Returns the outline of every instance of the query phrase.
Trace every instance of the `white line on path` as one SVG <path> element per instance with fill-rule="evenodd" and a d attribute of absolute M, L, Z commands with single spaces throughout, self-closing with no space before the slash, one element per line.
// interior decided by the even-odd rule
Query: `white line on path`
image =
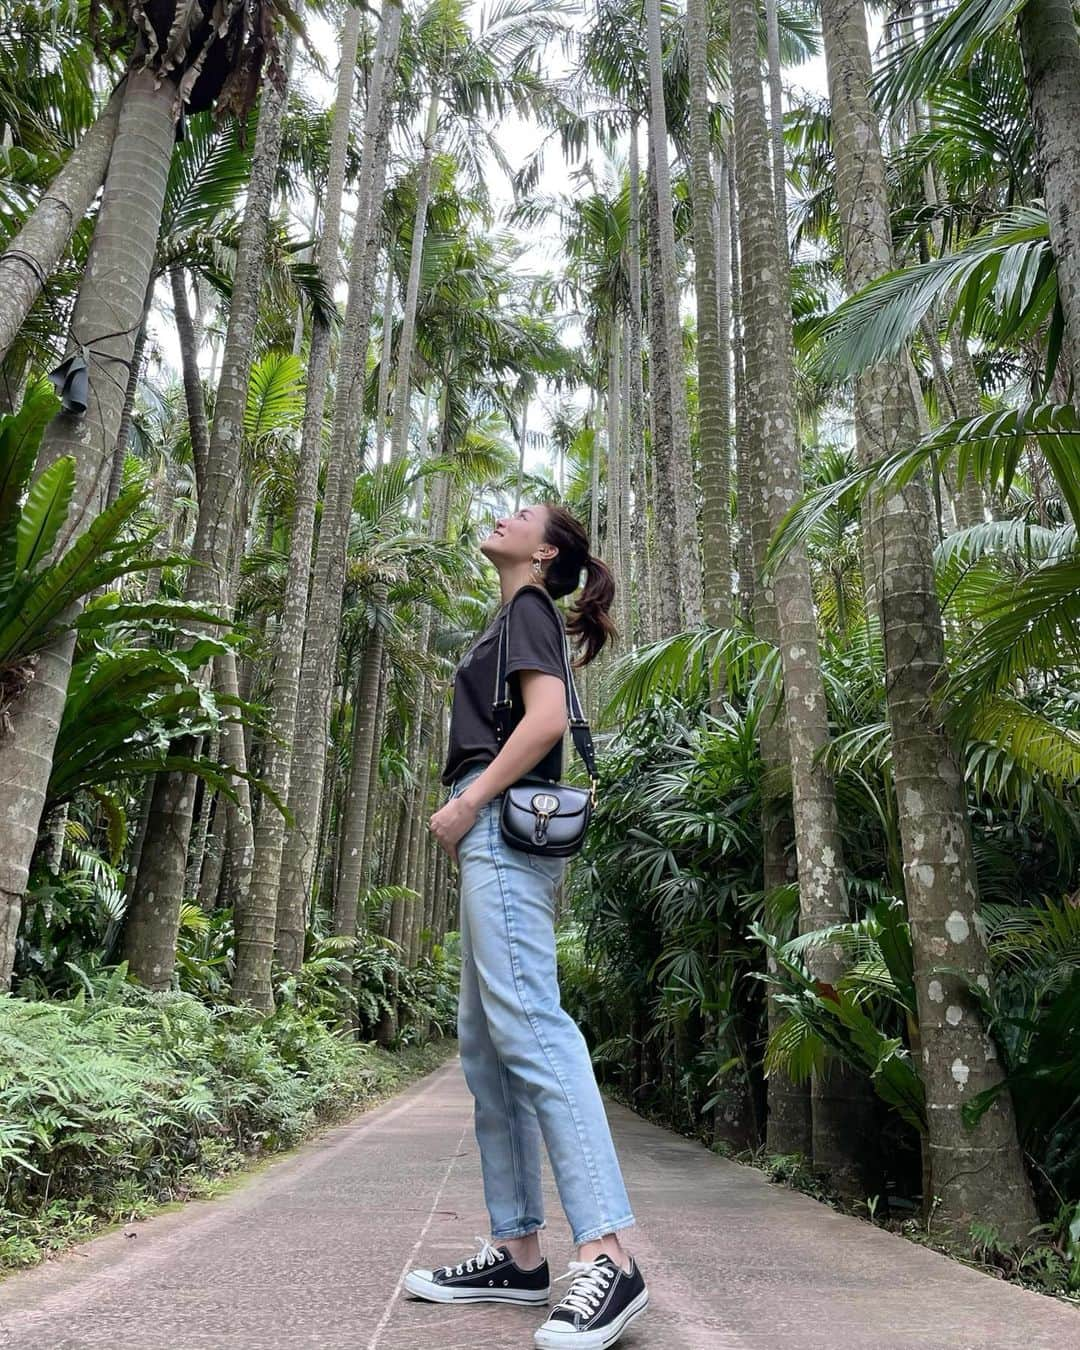
<path fill-rule="evenodd" d="M 365 1350 L 375 1350 L 382 1333 L 389 1321 L 407 1274 L 432 1222 L 434 1215 L 438 1208 L 441 1197 L 471 1125 L 471 1121 L 467 1121 L 433 1200 L 429 1215 L 402 1269 L 395 1287 L 387 1303 L 381 1318 Z"/>

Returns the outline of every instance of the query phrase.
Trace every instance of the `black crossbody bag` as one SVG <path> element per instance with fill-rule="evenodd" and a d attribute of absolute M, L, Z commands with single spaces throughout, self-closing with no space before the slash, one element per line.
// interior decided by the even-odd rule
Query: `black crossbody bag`
<path fill-rule="evenodd" d="M 582 847 L 596 799 L 598 780 L 590 728 L 583 714 L 571 670 L 562 616 L 546 589 L 544 594 L 558 618 L 563 637 L 563 653 L 568 719 L 574 743 L 589 775 L 590 787 L 523 779 L 507 788 L 503 795 L 500 819 L 502 837 L 510 847 L 529 853 L 560 857 L 573 855 Z M 500 747 L 511 732 L 508 723 L 512 700 L 507 696 L 510 611 L 508 607 L 500 633 L 493 713 L 497 741 Z"/>

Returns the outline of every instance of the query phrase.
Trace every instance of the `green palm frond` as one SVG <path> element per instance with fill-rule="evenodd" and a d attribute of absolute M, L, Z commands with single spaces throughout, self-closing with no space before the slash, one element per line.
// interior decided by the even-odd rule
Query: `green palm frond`
<path fill-rule="evenodd" d="M 826 1043 L 809 1020 L 798 1007 L 788 1009 L 788 1014 L 773 1031 L 767 1041 L 764 1058 L 764 1069 L 767 1076 L 774 1073 L 783 1073 L 797 1083 L 808 1082 L 813 1075 L 818 1075 L 823 1071 L 827 1057 Z"/>
<path fill-rule="evenodd" d="M 964 568 L 989 555 L 997 555 L 1029 565 L 1072 553 L 1076 546 L 1076 529 L 1072 526 L 1051 528 L 1039 525 L 1025 516 L 983 522 L 948 534 L 935 548 L 935 560 L 942 576 L 947 577 L 956 569 Z"/>
<path fill-rule="evenodd" d="M 766 569 L 771 575 L 782 557 L 822 526 L 831 511 L 874 494 L 884 501 L 901 490 L 929 465 L 942 474 L 955 458 L 957 474 L 1008 492 L 1027 450 L 1036 446 L 1047 464 L 1075 522 L 1080 516 L 1080 415 L 1072 405 L 1039 403 L 1001 410 L 972 419 L 958 419 L 939 428 L 913 448 L 902 450 L 810 491 L 788 511 L 772 539 L 767 554 Z"/>
<path fill-rule="evenodd" d="M 996 963 L 1024 967 L 1049 986 L 1057 986 L 1071 978 L 1080 967 L 1080 905 L 1075 898 L 1060 901 L 1044 898 L 1040 903 L 1022 906 L 985 905 L 982 911 L 987 924 L 989 952 Z"/>
<path fill-rule="evenodd" d="M 833 772 L 839 774 L 851 770 L 862 770 L 868 767 L 880 770 L 890 765 L 892 751 L 890 726 L 885 720 L 855 727 L 847 731 L 836 734 L 831 740 L 825 751 L 824 758 Z"/>
<path fill-rule="evenodd" d="M 717 629 L 701 627 L 659 641 L 626 655 L 614 664 L 608 675 L 611 693 L 600 714 L 603 722 L 631 715 L 657 693 L 679 689 L 684 696 L 704 687 L 706 679 L 716 684 L 723 673 L 726 677 L 726 687 L 752 688 L 763 698 L 772 690 L 778 677 L 778 661 L 775 649 L 743 629 Z"/>
<path fill-rule="evenodd" d="M 303 417 L 305 401 L 304 391 L 305 383 L 304 363 L 300 357 L 291 353 L 271 352 L 255 363 L 251 370 L 244 420 L 244 433 L 249 443 L 256 445 L 265 439 L 285 433 L 298 427 Z"/>
<path fill-rule="evenodd" d="M 951 691 L 958 711 L 969 719 L 988 699 L 1001 695 L 1016 681 L 1029 672 L 1074 669 L 1080 664 L 1080 557 L 1075 556 L 1041 565 L 987 603 L 980 613 L 981 625 L 966 646 L 963 662 L 954 670 Z"/>
<path fill-rule="evenodd" d="M 1080 519 L 1080 415 L 1073 404 L 1034 403 L 1003 409 L 968 420 L 958 419 L 944 425 L 918 447 L 911 457 L 929 450 L 941 471 L 955 456 L 957 477 L 961 480 L 970 475 L 977 481 L 989 484 L 1006 494 L 1010 489 L 1027 453 L 1035 446 L 1046 463 L 1074 522 Z M 901 455 L 887 462 L 885 481 L 895 471 L 897 486 L 908 480 L 908 470 Z"/>
<path fill-rule="evenodd" d="M 971 738 L 1005 749 L 1023 772 L 1054 787 L 1072 790 L 1080 783 L 1080 732 L 1046 718 L 1012 698 L 996 697 L 979 703 L 969 728 Z"/>
<path fill-rule="evenodd" d="M 1023 0 L 962 0 L 936 20 L 924 41 L 914 35 L 913 25 L 910 38 L 904 26 L 894 25 L 892 31 L 900 37 L 894 39 L 891 51 L 873 81 L 872 88 L 885 107 L 895 110 L 909 105 L 966 65 L 997 32 L 1013 20 L 1023 5 Z"/>
<path fill-rule="evenodd" d="M 185 134 L 175 145 L 171 159 L 160 233 L 161 263 L 168 265 L 182 250 L 184 240 L 213 230 L 221 217 L 233 211 L 250 178 L 256 114 L 252 112 L 245 123 L 237 119 L 216 123 L 211 112 L 203 112 L 185 121 Z"/>
<path fill-rule="evenodd" d="M 1003 344 L 1034 335 L 1051 316 L 1059 323 L 1056 276 L 1045 211 L 1026 205 L 1005 214 L 956 252 L 886 274 L 849 298 L 811 328 L 805 341 L 814 371 L 820 379 L 845 380 L 895 354 L 915 337 L 923 320 L 937 307 L 945 307 L 945 327 L 957 325 L 964 336 L 978 335 Z"/>

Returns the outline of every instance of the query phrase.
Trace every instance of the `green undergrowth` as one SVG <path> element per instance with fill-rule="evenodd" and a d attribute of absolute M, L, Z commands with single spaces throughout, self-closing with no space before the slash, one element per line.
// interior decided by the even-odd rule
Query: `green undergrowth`
<path fill-rule="evenodd" d="M 387 1097 L 444 1062 L 456 1049 L 456 1040 L 445 1036 L 391 1052 L 337 1035 L 325 1023 L 286 1004 L 265 1020 L 236 1007 L 212 1007 L 185 993 L 152 994 L 126 986 L 109 1000 L 32 1001 L 0 995 L 0 1272 L 29 1265 L 104 1227 L 144 1217 L 163 1205 L 213 1194 L 230 1175 L 302 1142 L 320 1128 Z"/>

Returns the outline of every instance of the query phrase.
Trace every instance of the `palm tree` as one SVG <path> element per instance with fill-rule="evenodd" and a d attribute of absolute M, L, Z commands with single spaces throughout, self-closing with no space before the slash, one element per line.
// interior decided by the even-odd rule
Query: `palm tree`
<path fill-rule="evenodd" d="M 628 394 L 628 434 L 625 449 L 633 490 L 633 516 L 630 528 L 635 564 L 632 570 L 637 579 L 637 635 L 646 642 L 654 634 L 651 625 L 647 627 L 645 617 L 653 615 L 649 541 L 646 505 L 648 498 L 646 475 L 642 366 L 642 334 L 643 320 L 641 258 L 640 174 L 637 117 L 631 120 L 628 171 L 627 262 L 629 289 Z M 622 631 L 629 636 L 631 629 L 628 621 Z"/>
<path fill-rule="evenodd" d="M 185 591 L 188 600 L 224 614 L 231 608 L 231 563 L 241 489 L 240 456 L 256 320 L 287 86 L 285 80 L 266 80 L 262 93 L 257 136 L 240 235 L 221 374 L 207 444 L 205 481 L 200 491 L 199 516 Z M 176 771 L 158 778 L 151 805 L 142 861 L 125 922 L 125 951 L 132 975 L 150 988 L 166 988 L 171 978 L 193 816 L 195 784 L 188 774 Z M 231 818 L 237 865 L 235 918 L 237 949 L 235 995 L 264 1009 L 273 1004 L 268 974 L 275 916 L 250 911 L 248 889 L 254 846 L 244 735 L 238 723 L 230 721 L 222 731 L 222 745 L 233 769 L 232 786 L 239 800 Z M 234 653 L 230 650 L 214 659 L 214 679 L 218 692 L 231 700 L 239 697 Z"/>
<path fill-rule="evenodd" d="M 431 58 L 434 80 L 429 96 L 425 154 L 421 164 L 405 308 L 397 352 L 398 380 L 391 435 L 392 454 L 401 454 L 407 435 L 410 412 L 408 392 L 415 334 L 415 301 L 419 296 L 419 268 L 430 197 L 430 167 L 425 170 L 428 154 L 434 155 L 438 111 L 445 91 L 454 93 L 451 109 L 465 130 L 472 128 L 478 105 L 497 113 L 514 103 L 521 107 L 537 96 L 538 82 L 525 58 L 537 40 L 554 30 L 547 5 L 496 7 L 482 33 L 472 37 L 462 19 L 459 0 L 439 0 L 428 13 L 434 46 Z M 290 806 L 296 820 L 284 857 L 281 903 L 287 921 L 278 928 L 288 934 L 295 954 L 299 924 L 315 873 L 330 702 L 330 681 L 339 623 L 347 518 L 355 474 L 344 473 L 338 481 L 337 508 L 328 531 L 325 509 L 317 551 L 300 698 L 301 721 L 310 732 L 294 753 Z M 354 372 L 348 381 L 338 381 L 331 439 L 331 466 L 336 463 L 334 447 L 339 437 L 349 449 L 358 442 L 362 387 L 374 282 L 377 215 L 373 215 L 364 235 L 354 238 L 353 269 L 368 260 L 362 284 L 357 277 L 355 333 L 361 336 L 360 313 L 363 308 L 363 346 L 345 348 L 352 330 L 347 310 L 339 368 Z M 327 474 L 326 496 L 332 500 L 331 475 Z M 465 155 L 466 142 L 460 134 L 456 144 Z M 381 197 L 381 173 L 374 201 Z M 389 99 L 380 113 L 390 114 Z M 355 289 L 350 283 L 350 305 Z"/>
<path fill-rule="evenodd" d="M 910 101 L 946 80 L 954 70 L 966 67 L 984 47 L 989 47 L 1015 23 L 1023 58 L 1025 82 L 1053 248 L 1061 278 L 1061 311 L 1066 336 L 1065 355 L 1074 388 L 1080 387 L 1080 245 L 1076 234 L 1075 204 L 1080 187 L 1080 102 L 1080 41 L 1071 7 L 1063 0 L 1029 0 L 1023 5 L 1002 10 L 982 0 L 969 0 L 951 10 L 931 26 L 924 42 L 916 51 L 914 34 L 908 34 L 879 83 L 890 104 Z"/>
<path fill-rule="evenodd" d="M 385 577 L 372 583 L 353 708 L 354 734 L 347 794 L 338 823 L 340 846 L 333 907 L 334 932 L 344 937 L 355 936 L 359 899 L 367 880 L 365 839 L 373 809 L 368 788 L 377 741 L 375 735 L 379 672 L 376 660 L 391 640 L 389 614 L 407 598 L 424 600 L 413 660 L 421 691 L 411 696 L 406 761 L 413 771 L 402 812 L 400 864 L 391 882 L 420 894 L 427 846 L 422 826 L 430 784 L 429 748 L 440 741 L 445 722 L 442 681 L 431 678 L 440 663 L 433 648 L 436 608 L 446 604 L 437 581 L 458 485 L 492 464 L 478 453 L 475 434 L 470 435 L 471 400 L 480 394 L 488 404 L 499 404 L 508 422 L 512 420 L 520 374 L 530 369 L 553 375 L 566 363 L 550 325 L 531 315 L 531 288 L 515 285 L 508 269 L 515 258 L 500 239 L 469 238 L 461 226 L 456 240 L 444 233 L 427 264 L 417 317 L 418 359 L 441 390 L 434 456 L 414 475 L 427 490 L 428 505 L 423 550 L 415 538 L 379 541 L 395 506 L 411 486 L 404 459 L 391 462 L 382 480 L 358 487 L 356 534 L 366 516 L 367 557 L 354 563 Z M 400 896 L 390 912 L 390 932 L 400 939 L 411 964 L 417 957 L 426 907 Z M 416 578 L 425 577 L 422 595 L 413 576 L 395 586 L 388 565 L 396 553 L 407 558 L 406 547 L 416 553 Z M 443 232 L 452 224 L 455 203 L 448 192 L 437 206 Z M 388 1017 L 381 1026 L 381 1039 L 392 1039 L 395 1019 Z M 394 667 L 403 665 L 398 644 Z"/>
<path fill-rule="evenodd" d="M 681 629 L 686 608 L 682 601 L 682 570 L 679 564 L 676 475 L 672 452 L 674 443 L 670 363 L 664 359 L 668 329 L 667 312 L 675 301 L 665 292 L 659 242 L 660 237 L 659 204 L 652 141 L 650 137 L 647 172 L 645 179 L 647 264 L 645 274 L 647 293 L 649 408 L 654 490 L 652 503 L 656 525 L 655 536 L 658 546 L 658 564 L 655 570 L 656 628 L 660 635 L 669 636 Z"/>
<path fill-rule="evenodd" d="M 312 313 L 306 410 L 298 455 L 288 573 L 275 653 L 269 731 L 260 777 L 283 801 L 289 798 L 305 629 L 307 620 L 326 383 L 330 358 L 331 327 L 327 316 L 317 307 Z M 323 204 L 322 232 L 315 259 L 324 287 L 331 292 L 339 270 L 340 223 L 361 16 L 359 8 L 348 7 L 343 21 L 337 89 L 332 116 L 332 137 Z M 259 914 L 272 915 L 276 942 L 282 857 L 286 834 L 284 822 L 277 810 L 261 810 L 257 824 L 251 886 L 252 904 Z"/>
<path fill-rule="evenodd" d="M 399 884 L 417 895 L 420 891 L 421 804 L 428 784 L 426 756 L 421 754 L 430 724 L 425 674 L 430 667 L 431 604 L 439 595 L 438 571 L 446 557 L 433 535 L 438 523 L 433 517 L 426 534 L 416 532 L 404 513 L 413 484 L 404 461 L 398 460 L 362 477 L 358 483 L 354 535 L 361 552 L 351 567 L 350 604 L 358 622 L 350 626 L 352 645 L 361 645 L 352 701 L 353 733 L 348 779 L 337 820 L 339 866 L 333 879 L 332 914 L 333 932 L 344 938 L 357 937 L 359 905 L 367 878 L 368 838 L 375 803 L 372 785 L 378 743 L 380 687 L 386 653 L 396 673 L 408 670 L 420 684 L 419 696 L 414 692 L 406 763 L 416 767 L 414 789 L 405 796 L 402 813 L 402 829 L 408 829 L 408 850 L 403 854 Z M 407 960 L 414 941 L 417 903 L 395 899 L 390 919 Z M 426 601 L 417 636 L 409 619 L 415 616 L 415 600 Z M 420 469 L 429 486 L 438 469 Z M 392 1034 L 392 1018 L 384 1023 L 383 1038 Z M 343 995 L 351 984 L 346 974 L 341 980 Z"/>
<path fill-rule="evenodd" d="M 658 284 L 663 296 L 663 326 L 651 328 L 652 358 L 663 363 L 667 374 L 667 396 L 670 401 L 670 459 L 676 518 L 678 564 L 684 623 L 692 627 L 703 621 L 701 557 L 696 511 L 692 491 L 692 476 L 681 330 L 678 307 L 679 286 L 676 259 L 665 96 L 660 0 L 645 0 L 648 52 L 649 124 L 651 159 L 656 194 L 657 248 L 660 266 Z"/>
<path fill-rule="evenodd" d="M 402 19 L 401 4 L 391 4 L 385 11 L 378 31 L 369 82 L 357 207 L 351 245 L 348 294 L 339 351 L 321 521 L 314 560 L 297 709 L 297 722 L 306 732 L 293 745 L 288 805 L 293 817 L 282 855 L 275 943 L 279 961 L 287 970 L 298 970 L 302 962 L 308 905 L 316 870 L 334 662 L 340 618 L 347 529 L 356 474 L 354 458 L 358 442 L 379 237 L 377 204 L 382 194 Z"/>
<path fill-rule="evenodd" d="M 1002 1095 L 973 1131 L 963 1125 L 960 1109 L 967 1097 L 1000 1081 L 1000 1064 L 967 987 L 989 982 L 967 810 L 957 753 L 941 724 L 933 699 L 943 668 L 943 634 L 932 569 L 930 507 L 925 479 L 919 477 L 875 513 L 871 542 L 881 568 L 875 588 L 881 609 L 892 754 L 903 842 L 905 891 L 912 933 L 929 1125 L 929 1148 L 938 1220 L 947 1228 L 963 1233 L 974 1218 L 994 1225 L 1006 1241 L 1023 1236 L 1033 1222 L 1033 1207 L 1008 1100 Z M 866 95 L 872 70 L 863 7 L 823 0 L 822 21 L 831 103 L 836 182 L 847 284 L 856 291 L 893 268 L 892 241 L 879 132 Z M 861 454 L 866 462 L 920 438 L 906 355 L 880 364 L 856 383 L 856 402 Z"/>
<path fill-rule="evenodd" d="M 0 25 L 0 138 L 5 146 L 0 231 L 0 380 L 6 410 L 14 410 L 30 366 L 55 364 L 62 355 L 73 300 L 92 231 L 91 208 L 104 179 L 123 97 L 124 53 L 105 54 L 90 33 L 95 18 L 86 8 L 70 7 L 62 11 L 14 0 L 6 0 Z"/>
<path fill-rule="evenodd" d="M 802 494 L 802 479 L 794 416 L 792 351 L 784 280 L 788 260 L 780 255 L 775 193 L 761 81 L 755 0 L 731 0 L 731 33 L 736 161 L 744 267 L 744 353 L 747 402 L 752 423 L 754 509 L 761 554 L 767 535 L 779 525 L 788 504 Z M 800 896 L 800 925 L 804 931 L 825 928 L 846 919 L 848 911 L 842 847 L 833 781 L 822 760 L 830 739 L 808 560 L 804 552 L 791 551 L 787 571 L 760 580 L 763 593 L 772 590 L 781 667 Z M 834 1073 L 827 1079 L 816 1077 L 811 1093 L 814 1164 L 830 1173 L 839 1188 L 863 1194 L 858 1155 L 863 1131 L 852 1123 L 859 1118 L 860 1094 L 856 1078 Z M 818 979 L 834 984 L 844 966 L 840 952 L 822 950 L 815 973 Z"/>
<path fill-rule="evenodd" d="M 42 195 L 39 202 L 0 256 L 0 360 L 5 356 L 49 275 L 55 270 L 74 233 L 87 214 L 104 180 L 116 136 L 124 94 L 122 85 L 113 91 L 101 112 Z"/>
<path fill-rule="evenodd" d="M 1067 339 L 1066 354 L 1072 381 L 1074 402 L 1080 398 L 1080 239 L 1076 218 L 1076 204 L 1080 197 L 1080 40 L 1072 7 L 1064 0 L 1028 0 L 1019 13 L 1018 26 L 1050 229 L 1050 236 L 1057 264 L 1059 289 Z"/>
<path fill-rule="evenodd" d="M 53 422 L 42 445 L 41 463 L 44 468 L 67 453 L 74 457 L 79 470 L 64 541 L 75 539 L 101 509 L 108 486 L 111 459 L 122 414 L 127 381 L 115 373 L 129 368 L 141 322 L 154 257 L 179 107 L 175 81 L 202 56 L 196 47 L 179 54 L 183 46 L 149 57 L 140 48 L 126 80 L 124 98 L 90 254 L 72 319 L 69 349 L 73 360 L 85 349 L 89 366 L 89 400 L 84 416 L 74 408 Z M 6 806 L 0 834 L 0 987 L 9 982 L 22 895 L 35 842 L 71 663 L 72 639 L 64 636 L 41 654 L 37 677 L 10 711 L 10 720 L 0 740 L 0 772 Z M 272 31 L 269 21 L 259 31 L 257 51 L 248 51 L 242 38 L 239 50 L 232 25 L 240 16 L 231 10 L 228 29 L 214 30 L 208 41 L 229 38 L 235 60 L 262 65 L 264 33 Z M 200 93 L 211 101 L 230 72 L 228 64 L 215 74 L 216 85 Z M 177 39 L 188 38 L 198 19 L 194 14 L 176 28 Z"/>
<path fill-rule="evenodd" d="M 451 138 L 462 167 L 471 162 L 473 151 L 466 153 L 467 139 L 490 138 L 490 127 L 475 116 L 479 108 L 497 116 L 512 105 L 522 112 L 543 92 L 528 58 L 537 45 L 559 31 L 558 8 L 549 3 L 499 4 L 481 15 L 481 28 L 474 34 L 470 31 L 461 0 L 433 0 L 419 17 L 416 33 L 423 67 L 429 82 L 420 161 L 416 173 L 415 206 L 398 348 L 391 425 L 391 457 L 394 461 L 406 454 L 413 351 L 422 259 L 438 141 L 441 133 Z M 440 108 L 448 100 L 449 125 L 440 129 Z"/>
<path fill-rule="evenodd" d="M 709 24 L 707 0 L 688 0 L 686 22 L 689 72 L 690 180 L 692 199 L 699 398 L 699 451 L 701 464 L 704 618 L 712 627 L 729 628 L 732 621 L 730 511 L 730 332 L 721 329 L 715 196 L 712 168 L 708 66 Z"/>

